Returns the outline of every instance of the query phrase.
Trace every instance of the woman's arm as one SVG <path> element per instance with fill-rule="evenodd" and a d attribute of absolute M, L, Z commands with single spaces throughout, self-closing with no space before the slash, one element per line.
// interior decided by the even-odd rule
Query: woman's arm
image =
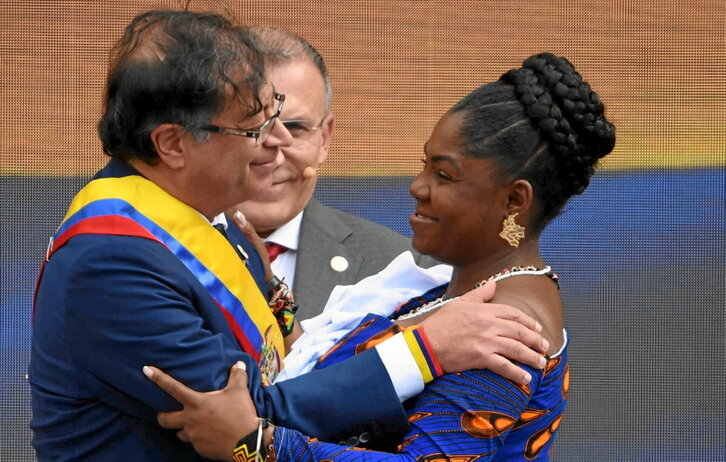
<path fill-rule="evenodd" d="M 324 459 L 345 461 L 349 460 L 376 461 L 384 459 L 412 460 L 422 457 L 436 459 L 476 457 L 480 460 L 489 460 L 500 451 L 507 451 L 507 456 L 535 458 L 546 453 L 558 425 L 565 402 L 559 386 L 553 387 L 553 395 L 533 401 L 532 397 L 544 380 L 563 380 L 556 360 L 552 360 L 544 373 L 530 369 L 534 379 L 529 386 L 518 385 L 488 371 L 474 370 L 459 374 L 448 374 L 431 383 L 422 394 L 407 403 L 412 428 L 394 453 L 374 451 L 346 445 L 321 442 L 308 437 L 297 431 L 279 427 L 274 430 L 274 444 L 277 457 L 281 460 L 315 461 Z M 229 386 L 223 391 L 204 394 L 194 392 L 157 369 L 150 369 L 152 380 L 186 406 L 183 412 L 160 414 L 159 423 L 166 428 L 180 429 L 179 435 L 183 440 L 192 442 L 199 453 L 208 457 L 230 459 L 233 442 L 254 430 L 257 424 L 256 413 L 247 394 L 245 373 L 235 368 L 231 373 Z M 505 446 L 508 437 L 514 429 L 524 433 Z M 367 436 L 363 434 L 354 444 L 366 442 Z M 235 422 L 234 436 L 230 434 L 230 422 Z M 269 444 L 271 435 L 268 431 L 264 443 Z M 205 404 L 197 409 L 196 404 L 202 402 L 203 397 Z"/>
<path fill-rule="evenodd" d="M 256 232 L 252 226 L 246 219 L 243 213 L 233 208 L 229 210 L 237 227 L 244 236 L 253 246 L 257 252 L 264 268 L 264 280 L 266 284 L 273 280 L 275 276 L 272 271 L 271 266 L 264 242 Z M 289 353 L 293 343 L 302 335 L 303 331 L 298 320 L 294 319 L 292 329 L 289 334 L 284 336 L 284 342 L 286 353 Z M 269 297 L 269 288 L 261 288 L 264 296 Z M 287 287 L 291 300 L 293 297 L 291 288 Z"/>
<path fill-rule="evenodd" d="M 551 360 L 545 373 L 530 370 L 535 377 L 530 386 L 517 385 L 488 371 L 478 370 L 446 375 L 431 383 L 422 394 L 407 403 L 412 428 L 393 454 L 337 444 L 325 443 L 288 429 L 276 427 L 274 435 L 274 446 L 279 460 L 319 461 L 326 460 L 345 461 L 416 460 L 470 460 L 487 461 L 495 458 L 505 460 L 533 460 L 546 457 L 560 422 L 565 403 L 560 387 L 567 358 L 556 358 Z M 554 382 L 542 393 L 535 392 L 547 382 Z"/>

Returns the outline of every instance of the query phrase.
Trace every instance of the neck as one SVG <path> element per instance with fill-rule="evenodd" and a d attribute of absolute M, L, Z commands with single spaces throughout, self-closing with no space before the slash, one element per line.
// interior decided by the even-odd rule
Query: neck
<path fill-rule="evenodd" d="M 264 239 L 268 237 L 280 227 L 284 225 L 285 223 L 278 225 L 272 226 L 268 224 L 262 224 L 255 218 L 259 218 L 254 214 L 250 214 L 249 212 L 238 206 L 236 206 L 231 209 L 236 210 L 240 210 L 245 216 L 247 220 L 252 226 L 258 236 Z"/>
<path fill-rule="evenodd" d="M 164 162 L 159 162 L 153 166 L 145 162 L 137 159 L 133 159 L 128 162 L 147 179 L 175 198 L 189 206 L 204 216 L 211 222 L 213 218 L 223 211 L 223 209 L 217 210 L 217 209 L 205 206 L 205 201 L 201 198 L 201 194 L 196 193 L 193 189 L 187 187 L 183 175 L 167 166 Z"/>
<path fill-rule="evenodd" d="M 263 230 L 259 230 L 253 225 L 254 228 L 257 233 L 261 238 L 265 238 L 267 237 L 275 231 L 276 229 Z"/>
<path fill-rule="evenodd" d="M 496 252 L 483 258 L 460 264 L 455 264 L 451 281 L 444 297 L 448 298 L 462 295 L 472 289 L 476 283 L 486 280 L 500 271 L 514 267 L 532 265 L 538 267 L 545 266 L 539 252 L 538 240 L 524 242 L 517 248 L 510 247 L 500 252 Z"/>

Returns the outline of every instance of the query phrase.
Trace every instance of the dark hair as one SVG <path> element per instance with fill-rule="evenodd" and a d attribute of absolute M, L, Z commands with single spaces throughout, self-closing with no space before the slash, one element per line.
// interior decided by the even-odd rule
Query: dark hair
<path fill-rule="evenodd" d="M 476 89 L 453 107 L 452 112 L 465 111 L 460 135 L 466 155 L 496 159 L 503 181 L 512 181 L 520 178 L 528 180 L 534 187 L 535 205 L 531 226 L 533 232 L 538 234 L 560 211 L 571 196 L 582 193 L 589 183 L 597 161 L 613 149 L 615 142 L 615 127 L 604 117 L 604 108 L 598 96 L 583 79 L 568 60 L 549 53 L 543 53 L 526 58 L 521 68 L 508 71 L 499 80 Z"/>
<path fill-rule="evenodd" d="M 123 36 L 114 47 L 108 74 L 104 113 L 99 123 L 98 128 L 104 151 L 110 156 L 125 159 L 138 158 L 150 163 L 159 158 L 149 137 L 153 129 L 164 123 L 177 123 L 200 139 L 209 135 L 199 129 L 209 124 L 210 119 L 222 110 L 229 93 L 250 109 L 249 116 L 263 109 L 258 94 L 264 80 L 262 60 L 247 35 L 238 33 L 227 19 L 215 14 L 178 11 L 156 10 L 139 15 L 128 25 Z"/>

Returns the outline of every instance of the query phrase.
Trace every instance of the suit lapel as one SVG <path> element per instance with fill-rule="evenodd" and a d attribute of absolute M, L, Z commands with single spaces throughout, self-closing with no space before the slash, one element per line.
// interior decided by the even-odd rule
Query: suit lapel
<path fill-rule="evenodd" d="M 299 250 L 297 257 L 294 288 L 296 301 L 300 307 L 298 312 L 301 319 L 309 318 L 320 312 L 327 301 L 328 295 L 335 285 L 350 284 L 354 282 L 363 262 L 363 257 L 357 256 L 348 251 L 345 244 L 346 239 L 353 233 L 352 229 L 346 224 L 331 210 L 323 206 L 313 199 L 306 207 L 301 226 Z M 340 271 L 346 262 L 348 267 Z"/>

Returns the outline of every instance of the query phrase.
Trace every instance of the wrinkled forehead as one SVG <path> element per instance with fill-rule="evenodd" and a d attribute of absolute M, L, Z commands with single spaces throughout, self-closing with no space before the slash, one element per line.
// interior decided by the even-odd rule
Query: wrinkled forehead
<path fill-rule="evenodd" d="M 326 99 L 326 89 L 323 77 L 318 69 L 310 59 L 297 58 L 288 61 L 271 64 L 266 63 L 265 67 L 267 79 L 274 87 L 275 91 L 286 95 L 286 101 L 285 106 L 288 112 L 308 111 L 321 116 L 327 112 Z"/>

